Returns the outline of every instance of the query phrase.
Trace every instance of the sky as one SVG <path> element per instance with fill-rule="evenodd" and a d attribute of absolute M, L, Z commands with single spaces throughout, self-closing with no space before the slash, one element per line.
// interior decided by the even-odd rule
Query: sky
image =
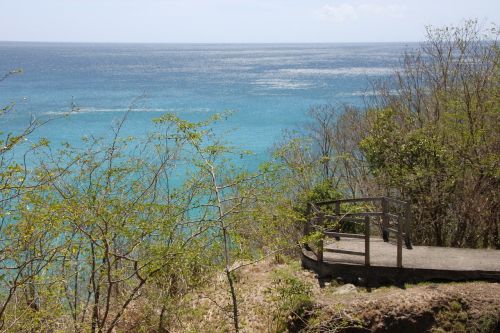
<path fill-rule="evenodd" d="M 135 42 L 148 43 L 155 42 L 178 43 L 239 43 L 364 42 L 408 42 L 424 40 L 425 26 L 457 25 L 469 18 L 476 18 L 486 28 L 492 24 L 500 24 L 500 0 L 294 0 L 0 0 L 0 41 L 97 42 Z"/>

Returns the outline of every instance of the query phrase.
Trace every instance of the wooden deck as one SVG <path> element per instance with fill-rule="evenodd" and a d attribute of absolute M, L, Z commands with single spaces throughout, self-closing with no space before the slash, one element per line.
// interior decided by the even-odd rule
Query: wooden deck
<path fill-rule="evenodd" d="M 343 199 L 312 203 L 308 207 L 308 221 L 305 226 L 304 235 L 315 233 L 316 240 L 304 246 L 302 258 L 303 267 L 317 271 L 319 278 L 338 277 L 355 283 L 362 281 L 368 285 L 424 281 L 429 280 L 474 280 L 478 279 L 500 281 L 500 250 L 448 248 L 444 247 L 413 246 L 411 239 L 412 211 L 409 203 L 398 199 L 387 197 L 371 197 L 367 198 Z M 344 229 L 351 232 L 343 232 Z"/>
<path fill-rule="evenodd" d="M 397 267 L 396 256 L 397 246 L 391 242 L 384 242 L 380 237 L 370 237 L 370 266 L 365 266 L 365 258 L 358 255 L 330 252 L 330 250 L 336 250 L 356 252 L 362 252 L 365 248 L 365 241 L 361 239 L 352 239 L 330 240 L 324 244 L 323 262 L 319 262 L 312 251 L 303 250 L 303 266 L 316 271 L 322 277 L 341 277 L 348 280 L 352 280 L 357 278 L 368 279 L 375 283 L 414 282 L 437 279 L 457 281 L 464 280 L 484 279 L 500 281 L 500 250 L 487 250 L 417 246 L 410 249 L 403 248 L 401 269 Z"/>

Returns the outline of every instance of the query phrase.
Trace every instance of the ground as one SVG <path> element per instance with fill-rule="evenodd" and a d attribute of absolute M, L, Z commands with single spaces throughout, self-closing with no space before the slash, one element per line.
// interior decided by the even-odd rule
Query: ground
<path fill-rule="evenodd" d="M 279 332 L 283 331 L 326 332 L 431 332 L 435 333 L 452 332 L 500 332 L 500 284 L 485 282 L 451 283 L 424 283 L 416 285 L 407 285 L 403 288 L 391 287 L 383 287 L 368 291 L 364 288 L 330 282 L 321 289 L 314 273 L 301 268 L 298 262 L 277 263 L 273 260 L 267 260 L 241 269 L 236 275 L 240 317 L 242 332 Z M 181 332 L 230 332 L 232 328 L 229 307 L 229 297 L 223 275 L 218 280 L 210 284 L 202 291 L 186 299 L 193 310 L 178 318 L 178 325 L 174 331 Z"/>
<path fill-rule="evenodd" d="M 416 285 L 407 285 L 405 289 L 397 288 L 379 288 L 369 292 L 361 292 L 346 294 L 342 298 L 334 300 L 326 295 L 320 295 L 317 299 L 316 317 L 308 323 L 307 332 L 436 332 L 500 332 L 500 283 L 470 282 L 468 283 L 427 283 Z"/>

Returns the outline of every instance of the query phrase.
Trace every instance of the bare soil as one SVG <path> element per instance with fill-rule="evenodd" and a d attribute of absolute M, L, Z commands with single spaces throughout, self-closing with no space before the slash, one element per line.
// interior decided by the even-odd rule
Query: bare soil
<path fill-rule="evenodd" d="M 318 295 L 317 301 L 316 316 L 309 324 L 306 332 L 406 332 L 410 333 L 415 332 L 480 332 L 489 333 L 500 332 L 500 283 L 469 282 L 467 283 L 428 283 L 417 285 L 407 285 L 406 289 L 396 288 L 379 288 L 371 292 L 361 292 L 348 294 L 343 297 L 335 299 L 329 297 L 325 294 Z"/>

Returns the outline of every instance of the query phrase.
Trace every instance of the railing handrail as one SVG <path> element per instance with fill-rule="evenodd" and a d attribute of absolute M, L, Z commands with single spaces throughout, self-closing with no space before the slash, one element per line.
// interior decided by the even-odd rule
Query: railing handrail
<path fill-rule="evenodd" d="M 313 203 L 316 207 L 318 206 L 322 206 L 330 204 L 341 203 L 363 202 L 373 202 L 386 200 L 397 204 L 404 205 L 408 204 L 407 202 L 402 200 L 390 197 L 385 196 L 382 196 L 378 197 L 371 197 L 357 198 L 339 199 L 323 201 L 321 201 Z"/>

